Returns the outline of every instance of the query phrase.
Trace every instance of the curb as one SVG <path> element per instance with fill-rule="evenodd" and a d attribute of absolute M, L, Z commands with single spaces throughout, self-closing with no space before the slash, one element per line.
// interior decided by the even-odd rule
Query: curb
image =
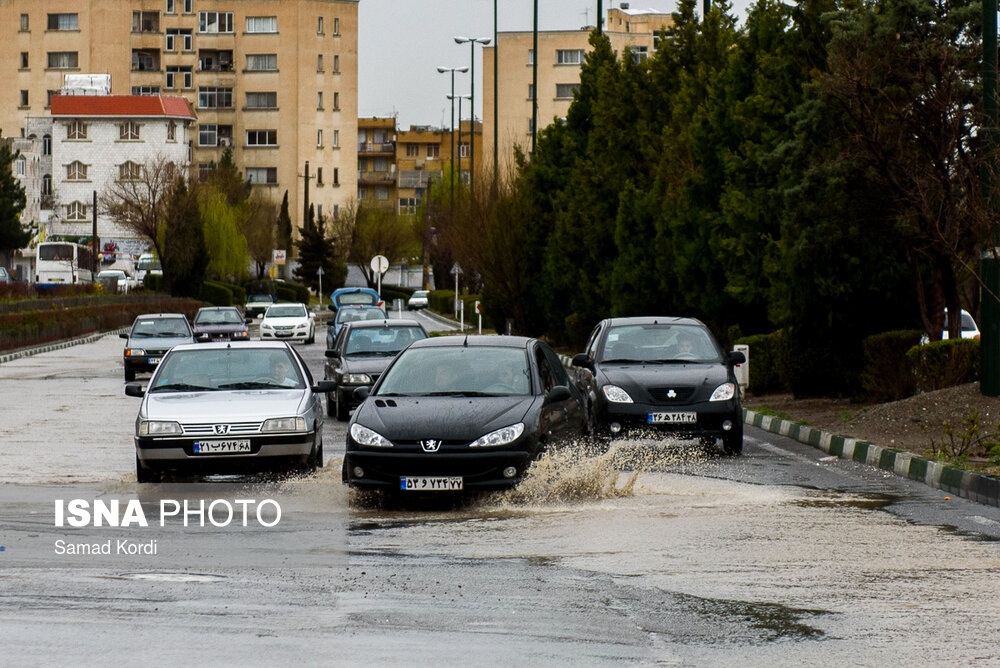
<path fill-rule="evenodd" d="M 831 455 L 869 465 L 979 503 L 1000 507 L 1000 478 L 980 474 L 930 460 L 906 451 L 879 446 L 869 442 L 821 431 L 798 422 L 761 414 L 744 408 L 744 423 L 815 447 Z"/>
<path fill-rule="evenodd" d="M 89 335 L 79 338 L 66 340 L 54 343 L 31 348 L 22 349 L 11 353 L 0 355 L 0 364 L 31 356 L 42 353 L 63 349 L 74 346 L 93 342 L 111 334 L 115 335 L 129 331 L 130 327 L 124 327 L 118 329 Z"/>

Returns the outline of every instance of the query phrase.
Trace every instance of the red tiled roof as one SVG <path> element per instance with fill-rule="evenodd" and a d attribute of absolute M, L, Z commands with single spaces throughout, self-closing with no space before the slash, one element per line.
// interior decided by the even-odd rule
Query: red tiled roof
<path fill-rule="evenodd" d="M 51 98 L 51 116 L 127 116 L 134 117 L 141 116 L 177 117 L 197 119 L 188 101 L 184 97 L 103 95 L 97 96 L 70 96 L 56 95 Z"/>

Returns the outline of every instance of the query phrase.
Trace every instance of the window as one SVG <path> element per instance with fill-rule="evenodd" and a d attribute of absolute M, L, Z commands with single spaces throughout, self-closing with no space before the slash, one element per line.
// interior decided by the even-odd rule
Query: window
<path fill-rule="evenodd" d="M 415 157 L 419 156 L 419 144 L 405 144 L 405 155 L 408 157 Z"/>
<path fill-rule="evenodd" d="M 120 140 L 134 141 L 139 139 L 139 135 L 140 127 L 138 123 L 133 121 L 127 121 L 120 125 Z"/>
<path fill-rule="evenodd" d="M 528 84 L 528 99 L 534 99 L 534 84 Z"/>
<path fill-rule="evenodd" d="M 317 71 L 322 73 L 323 69 L 323 55 L 319 53 L 317 60 Z"/>
<path fill-rule="evenodd" d="M 317 109 L 323 109 L 323 95 L 322 91 L 321 91 L 317 93 Z"/>
<path fill-rule="evenodd" d="M 160 86 L 133 86 L 131 89 L 131 94 L 135 96 L 142 95 L 160 95 Z"/>
<path fill-rule="evenodd" d="M 322 211 L 322 205 L 317 204 L 316 207 L 316 219 L 321 221 L 323 220 Z"/>
<path fill-rule="evenodd" d="M 317 147 L 322 147 L 323 143 L 323 131 L 324 130 L 321 129 L 317 130 Z"/>
<path fill-rule="evenodd" d="M 75 161 L 66 166 L 67 170 L 67 181 L 83 181 L 87 180 L 87 176 L 88 166 L 79 161 Z"/>
<path fill-rule="evenodd" d="M 132 32 L 141 33 L 159 32 L 159 12 L 151 11 L 133 11 L 132 16 Z"/>
<path fill-rule="evenodd" d="M 20 31 L 29 31 L 29 14 L 20 14 Z"/>
<path fill-rule="evenodd" d="M 339 185 L 339 168 L 334 168 L 333 171 L 333 185 Z"/>
<path fill-rule="evenodd" d="M 373 171 L 380 172 L 388 172 L 388 158 L 375 158 L 373 161 Z"/>
<path fill-rule="evenodd" d="M 340 66 L 339 55 L 334 55 L 333 66 L 333 73 L 340 73 Z"/>
<path fill-rule="evenodd" d="M 204 181 L 208 179 L 215 167 L 214 163 L 198 163 L 198 177 L 199 181 Z"/>
<path fill-rule="evenodd" d="M 75 13 L 67 13 L 63 14 L 48 14 L 48 18 L 47 29 L 54 31 L 74 31 L 78 30 L 78 15 Z M 22 19 L 22 24 L 25 22 Z M 23 27 L 21 29 L 27 29 Z"/>
<path fill-rule="evenodd" d="M 199 146 L 218 146 L 218 126 L 214 124 L 201 124 L 199 127 Z"/>
<path fill-rule="evenodd" d="M 175 0 L 166 0 L 165 5 L 165 14 L 174 14 L 176 9 L 175 4 Z"/>
<path fill-rule="evenodd" d="M 119 181 L 138 181 L 141 177 L 141 170 L 140 165 L 131 161 L 127 161 L 119 166 Z"/>
<path fill-rule="evenodd" d="M 534 133 L 534 119 L 529 117 L 528 122 L 528 132 L 530 133 Z"/>
<path fill-rule="evenodd" d="M 561 49 L 556 51 L 556 64 L 581 64 L 584 59 L 585 51 L 581 49 L 563 50 Z"/>
<path fill-rule="evenodd" d="M 399 213 L 406 214 L 416 214 L 419 203 L 419 199 L 414 197 L 412 198 L 399 198 Z"/>
<path fill-rule="evenodd" d="M 42 155 L 51 155 L 52 151 L 52 139 L 50 134 L 43 135 Z"/>
<path fill-rule="evenodd" d="M 630 48 L 633 60 L 637 64 L 648 58 L 648 46 L 634 46 Z"/>
<path fill-rule="evenodd" d="M 24 156 L 20 156 L 15 162 L 15 176 L 23 177 L 26 173 L 26 159 Z"/>
<path fill-rule="evenodd" d="M 52 195 L 52 176 L 48 174 L 43 175 L 42 184 L 41 195 Z"/>
<path fill-rule="evenodd" d="M 384 201 L 388 199 L 388 188 L 385 186 L 375 186 L 375 199 Z"/>
<path fill-rule="evenodd" d="M 358 199 L 363 200 L 367 199 L 367 188 L 362 185 L 358 185 Z"/>
<path fill-rule="evenodd" d="M 565 84 L 556 84 L 556 98 L 572 98 L 575 92 L 579 90 L 580 84 L 578 83 L 569 83 Z"/>
<path fill-rule="evenodd" d="M 53 90 L 49 89 L 51 90 L 47 90 L 47 97 L 46 108 L 51 107 L 52 96 L 53 97 L 60 94 L 60 90 Z"/>
<path fill-rule="evenodd" d="M 322 167 L 318 167 L 316 171 L 316 181 L 317 185 L 322 185 L 323 183 L 323 169 Z"/>
<path fill-rule="evenodd" d="M 155 71 L 159 70 L 159 51 L 155 49 L 147 50 L 133 49 L 132 54 L 132 71 Z"/>
<path fill-rule="evenodd" d="M 186 89 L 192 88 L 193 84 L 193 79 L 192 68 L 189 66 L 185 67 L 179 66 L 168 66 L 166 69 L 166 88 L 171 89 L 182 87 Z"/>
<path fill-rule="evenodd" d="M 247 179 L 250 183 L 257 184 L 277 184 L 277 167 L 250 167 L 245 169 Z"/>
<path fill-rule="evenodd" d="M 229 109 L 233 107 L 233 103 L 232 88 L 222 87 L 199 87 L 198 102 L 199 109 Z"/>
<path fill-rule="evenodd" d="M 334 18 L 333 29 L 333 35 L 338 35 L 340 34 L 339 25 L 339 18 Z"/>
<path fill-rule="evenodd" d="M 176 141 L 176 130 L 177 126 L 176 122 L 171 120 L 167 125 L 167 141 Z"/>
<path fill-rule="evenodd" d="M 20 106 L 25 107 L 29 106 L 29 94 L 28 90 L 20 90 Z"/>
<path fill-rule="evenodd" d="M 246 17 L 246 33 L 277 33 L 277 16 L 258 16 L 256 17 Z"/>
<path fill-rule="evenodd" d="M 233 33 L 233 12 L 199 12 L 199 33 Z"/>
<path fill-rule="evenodd" d="M 534 50 L 529 48 L 528 53 L 528 65 L 533 65 L 534 63 Z"/>
<path fill-rule="evenodd" d="M 47 54 L 48 58 L 48 67 L 51 69 L 73 69 L 78 68 L 78 52 L 50 52 Z"/>
<path fill-rule="evenodd" d="M 323 34 L 324 30 L 324 18 L 322 17 L 318 17 L 317 26 L 317 33 L 319 34 Z"/>
<path fill-rule="evenodd" d="M 246 146 L 277 146 L 277 130 L 246 130 Z"/>
<path fill-rule="evenodd" d="M 246 71 L 277 71 L 277 54 L 246 54 Z"/>
<path fill-rule="evenodd" d="M 88 207 L 83 202 L 75 201 L 66 206 L 67 213 L 65 218 L 69 221 L 87 221 L 87 211 Z"/>
<path fill-rule="evenodd" d="M 185 51 L 191 51 L 193 48 L 193 37 L 190 29 L 184 29 L 170 28 L 166 30 L 166 38 L 165 51 L 174 51 L 178 48 L 177 38 L 181 37 L 182 41 L 181 48 Z"/>
<path fill-rule="evenodd" d="M 247 109 L 273 109 L 277 108 L 277 92 L 246 92 L 246 105 Z"/>
<path fill-rule="evenodd" d="M 426 147 L 427 149 L 426 153 L 426 157 L 431 159 L 438 158 L 440 154 L 440 146 L 437 144 L 427 144 Z"/>
<path fill-rule="evenodd" d="M 184 0 L 184 13 L 189 14 L 193 13 L 193 0 Z"/>
<path fill-rule="evenodd" d="M 335 148 L 339 148 L 339 130 L 334 130 L 333 133 L 333 147 Z"/>
<path fill-rule="evenodd" d="M 459 158 L 469 158 L 469 144 L 464 142 L 459 145 Z"/>
<path fill-rule="evenodd" d="M 87 125 L 80 120 L 70 122 L 67 126 L 67 139 L 72 140 L 79 140 L 87 138 Z"/>
<path fill-rule="evenodd" d="M 333 96 L 333 108 L 334 110 L 338 110 L 340 109 L 339 100 L 339 92 L 334 92 Z"/>
<path fill-rule="evenodd" d="M 28 69 L 29 65 L 29 52 L 20 52 L 20 65 L 21 69 Z"/>

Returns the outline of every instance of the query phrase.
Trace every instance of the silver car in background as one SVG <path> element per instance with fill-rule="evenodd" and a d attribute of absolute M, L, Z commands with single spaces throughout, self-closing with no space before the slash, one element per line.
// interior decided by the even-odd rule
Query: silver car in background
<path fill-rule="evenodd" d="M 292 469 L 314 470 L 323 465 L 322 427 L 324 418 L 323 394 L 336 386 L 330 382 L 315 383 L 301 357 L 285 342 L 237 342 L 181 345 L 168 351 L 145 389 L 139 383 L 126 384 L 125 394 L 142 398 L 135 426 L 136 472 L 138 482 L 152 482 L 174 473 L 228 473 L 245 471 L 282 472 Z"/>

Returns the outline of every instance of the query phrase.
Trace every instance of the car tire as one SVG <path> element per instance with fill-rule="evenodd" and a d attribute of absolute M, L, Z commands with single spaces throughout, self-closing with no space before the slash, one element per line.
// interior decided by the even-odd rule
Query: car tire
<path fill-rule="evenodd" d="M 339 399 L 339 393 L 337 393 L 337 399 L 335 403 L 335 413 L 337 421 L 346 422 L 349 418 L 349 411 L 346 406 Z"/>
<path fill-rule="evenodd" d="M 723 446 L 726 454 L 735 456 L 741 454 L 743 449 L 743 426 L 740 422 L 731 432 L 727 433 L 723 436 Z"/>
<path fill-rule="evenodd" d="M 320 469 L 324 468 L 325 464 L 325 458 L 323 445 L 322 440 L 319 445 L 316 453 L 315 462 L 315 469 Z"/>
<path fill-rule="evenodd" d="M 316 331 L 312 330 L 309 336 L 305 341 L 306 344 L 313 344 L 315 341 L 315 332 Z"/>
<path fill-rule="evenodd" d="M 152 483 L 159 482 L 161 477 L 160 475 L 143 466 L 136 455 L 136 479 L 138 483 Z"/>
<path fill-rule="evenodd" d="M 136 372 L 133 370 L 131 370 L 126 367 L 124 371 L 124 378 L 126 382 L 131 382 L 135 380 L 136 376 Z"/>
<path fill-rule="evenodd" d="M 336 415 L 335 408 L 335 401 L 333 397 L 333 393 L 326 393 L 326 405 L 327 409 L 326 411 L 328 416 L 333 417 Z"/>

